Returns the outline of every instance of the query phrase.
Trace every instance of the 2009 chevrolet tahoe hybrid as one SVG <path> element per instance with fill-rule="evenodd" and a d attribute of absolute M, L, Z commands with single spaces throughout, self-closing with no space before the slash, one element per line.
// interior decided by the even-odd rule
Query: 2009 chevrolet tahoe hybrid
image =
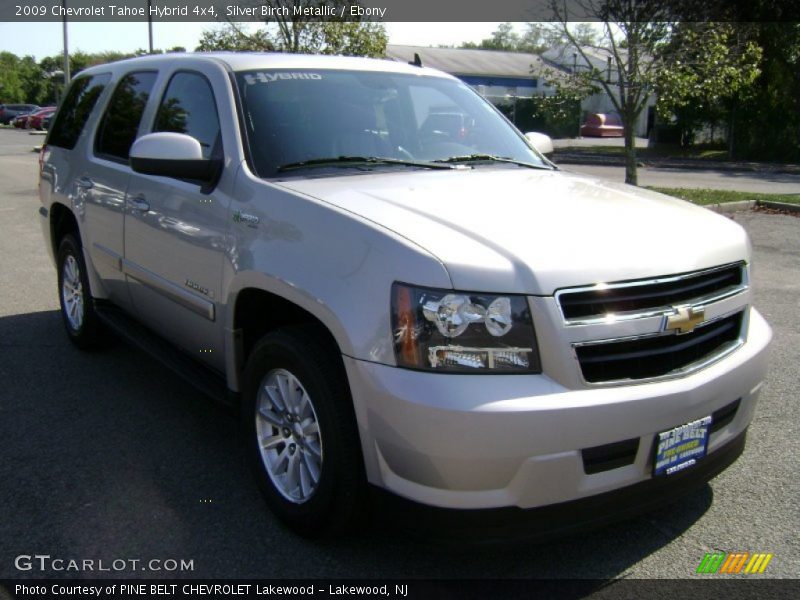
<path fill-rule="evenodd" d="M 418 504 L 448 509 L 564 509 L 569 520 L 589 522 L 647 506 L 654 497 L 674 497 L 725 468 L 740 455 L 764 376 L 771 329 L 751 304 L 749 240 L 740 226 L 707 210 L 655 193 L 560 172 L 493 107 L 459 79 L 427 68 L 390 61 L 338 57 L 219 53 L 144 57 L 87 69 L 73 81 L 41 152 L 41 227 L 57 267 L 59 296 L 67 334 L 79 348 L 93 348 L 109 327 L 138 342 L 204 390 L 239 401 L 248 451 L 267 503 L 279 517 L 306 536 L 340 531 L 361 514 L 369 484 Z"/>

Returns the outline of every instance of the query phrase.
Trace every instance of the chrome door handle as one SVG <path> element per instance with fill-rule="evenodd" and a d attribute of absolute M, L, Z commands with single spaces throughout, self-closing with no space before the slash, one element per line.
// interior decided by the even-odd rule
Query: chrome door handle
<path fill-rule="evenodd" d="M 147 212 L 150 210 L 150 206 L 149 202 L 145 198 L 145 197 L 141 195 L 129 200 L 129 204 L 132 209 L 138 211 Z"/>
<path fill-rule="evenodd" d="M 90 178 L 86 177 L 80 177 L 76 182 L 76 187 L 87 190 L 93 188 L 94 184 Z"/>

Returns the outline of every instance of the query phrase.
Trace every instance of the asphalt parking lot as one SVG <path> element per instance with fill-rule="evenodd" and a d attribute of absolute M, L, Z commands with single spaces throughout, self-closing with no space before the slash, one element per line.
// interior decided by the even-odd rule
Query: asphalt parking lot
<path fill-rule="evenodd" d="M 147 356 L 121 343 L 101 354 L 82 354 L 68 343 L 58 315 L 55 272 L 47 256 L 38 221 L 36 187 L 37 156 L 30 148 L 42 140 L 17 131 L 0 130 L 0 442 L 0 578 L 86 576 L 91 574 L 16 569 L 15 556 L 42 554 L 68 559 L 192 559 L 194 571 L 177 573 L 122 571 L 115 576 L 176 576 L 206 578 L 297 578 L 320 577 L 363 578 L 573 578 L 693 578 L 703 554 L 714 550 L 774 553 L 764 577 L 797 577 L 800 572 L 798 453 L 800 433 L 797 391 L 800 385 L 800 218 L 762 213 L 737 213 L 734 218 L 750 232 L 755 251 L 753 270 L 756 304 L 775 329 L 770 372 L 742 459 L 698 492 L 667 508 L 604 529 L 550 543 L 458 547 L 444 546 L 377 526 L 350 539 L 310 543 L 285 531 L 265 508 L 245 464 L 235 417 L 191 391 L 183 382 Z"/>

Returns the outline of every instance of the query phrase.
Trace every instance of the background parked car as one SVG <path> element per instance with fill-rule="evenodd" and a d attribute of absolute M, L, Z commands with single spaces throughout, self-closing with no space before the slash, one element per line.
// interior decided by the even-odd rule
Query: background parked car
<path fill-rule="evenodd" d="M 56 112 L 56 106 L 49 106 L 41 109 L 28 115 L 27 120 L 24 127 L 28 129 L 42 130 L 45 129 L 43 122 L 45 118 L 50 117 Z"/>
<path fill-rule="evenodd" d="M 23 113 L 18 115 L 13 119 L 12 119 L 11 123 L 15 128 L 24 129 L 26 126 L 29 117 L 31 113 Z"/>
<path fill-rule="evenodd" d="M 37 105 L 29 104 L 4 104 L 0 106 L 0 123 L 4 124 L 8 124 L 20 114 L 27 114 L 41 108 Z"/>
<path fill-rule="evenodd" d="M 593 113 L 588 115 L 587 119 L 580 129 L 580 135 L 588 137 L 622 137 L 624 134 L 624 129 L 618 115 L 614 114 Z"/>

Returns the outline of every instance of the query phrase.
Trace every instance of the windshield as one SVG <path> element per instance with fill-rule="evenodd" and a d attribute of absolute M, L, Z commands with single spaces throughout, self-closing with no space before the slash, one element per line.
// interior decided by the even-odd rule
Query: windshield
<path fill-rule="evenodd" d="M 317 70 L 260 70 L 237 73 L 252 161 L 257 174 L 262 177 L 273 177 L 288 170 L 325 166 L 340 168 L 366 167 L 424 168 L 424 162 L 456 160 L 478 164 L 500 164 L 513 168 L 513 161 L 543 167 L 547 164 L 493 106 L 460 81 L 431 76 L 377 72 Z M 340 157 L 356 157 L 397 159 L 392 161 L 361 163 L 351 160 L 334 161 Z M 509 160 L 493 162 L 492 157 Z"/>

